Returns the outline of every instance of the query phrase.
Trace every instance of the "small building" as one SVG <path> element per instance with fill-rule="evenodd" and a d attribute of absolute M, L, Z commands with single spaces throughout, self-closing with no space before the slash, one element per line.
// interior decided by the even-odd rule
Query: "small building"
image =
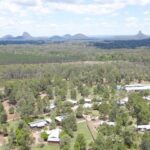
<path fill-rule="evenodd" d="M 117 101 L 117 104 L 120 105 L 126 105 L 124 104 L 128 103 L 129 99 L 130 98 L 126 97 L 122 99 Z"/>
<path fill-rule="evenodd" d="M 116 89 L 118 90 L 122 90 L 122 86 L 121 85 L 117 85 Z"/>
<path fill-rule="evenodd" d="M 83 108 L 92 108 L 92 104 L 88 103 L 85 103 L 83 106 Z"/>
<path fill-rule="evenodd" d="M 150 131 L 150 125 L 137 125 L 137 130 L 142 131 Z"/>
<path fill-rule="evenodd" d="M 148 96 L 143 97 L 143 99 L 144 99 L 150 102 L 150 95 Z"/>
<path fill-rule="evenodd" d="M 77 105 L 77 101 L 75 100 L 68 99 L 67 102 L 71 103 L 73 105 Z"/>
<path fill-rule="evenodd" d="M 52 119 L 50 118 L 45 118 L 45 122 L 46 120 L 49 124 L 52 123 Z"/>
<path fill-rule="evenodd" d="M 131 84 L 129 85 L 125 85 L 124 88 L 127 92 L 132 91 L 139 91 L 150 90 L 150 85 L 138 84 Z"/>
<path fill-rule="evenodd" d="M 84 101 L 83 108 L 92 108 L 92 100 L 88 98 L 84 98 Z"/>
<path fill-rule="evenodd" d="M 88 98 L 85 98 L 84 101 L 86 103 L 92 103 L 92 100 Z"/>
<path fill-rule="evenodd" d="M 48 136 L 47 142 L 52 143 L 60 143 L 60 138 L 59 138 L 61 131 L 62 130 L 58 128 L 56 129 L 47 131 L 45 132 L 49 135 Z"/>
<path fill-rule="evenodd" d="M 71 108 L 73 109 L 71 110 L 76 111 L 79 106 L 77 105 L 76 105 Z"/>
<path fill-rule="evenodd" d="M 65 118 L 65 116 L 56 116 L 55 119 L 58 123 L 61 123 Z"/>
<path fill-rule="evenodd" d="M 111 126 L 115 126 L 115 122 L 106 122 L 107 125 Z"/>
<path fill-rule="evenodd" d="M 29 123 L 30 128 L 40 128 L 44 127 L 49 124 L 49 122 L 45 120 L 39 120 Z"/>
<path fill-rule="evenodd" d="M 53 103 L 51 103 L 49 107 L 50 110 L 52 110 L 56 108 L 55 104 Z"/>
<path fill-rule="evenodd" d="M 100 125 L 104 125 L 105 124 L 111 126 L 115 126 L 115 122 L 106 121 L 102 120 L 100 120 Z"/>

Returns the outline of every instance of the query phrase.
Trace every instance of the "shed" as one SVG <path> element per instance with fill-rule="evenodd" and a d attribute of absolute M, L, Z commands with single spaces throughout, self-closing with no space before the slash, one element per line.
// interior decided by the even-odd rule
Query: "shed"
<path fill-rule="evenodd" d="M 56 129 L 47 131 L 45 132 L 49 135 L 48 136 L 47 142 L 54 143 L 59 143 L 60 142 L 60 138 L 59 138 L 61 131 L 62 130 L 58 128 Z"/>

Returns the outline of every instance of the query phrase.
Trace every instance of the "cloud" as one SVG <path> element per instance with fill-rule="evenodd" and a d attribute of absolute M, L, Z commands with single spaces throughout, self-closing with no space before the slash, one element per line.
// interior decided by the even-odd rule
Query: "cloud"
<path fill-rule="evenodd" d="M 50 32 L 58 32 L 58 31 L 62 33 L 69 30 L 71 32 L 79 31 L 81 32 L 86 30 L 92 33 L 94 29 L 95 31 L 101 28 L 105 31 L 106 28 L 111 30 L 112 27 L 117 29 L 112 31 L 118 32 L 119 28 L 120 28 L 124 25 L 128 30 L 130 26 L 131 27 L 137 28 L 141 25 L 143 27 L 148 26 L 149 22 L 149 16 L 150 12 L 147 7 L 150 3 L 150 0 L 0 0 L 0 18 L 3 17 L 3 19 L 0 19 L 0 27 L 2 26 L 0 33 L 8 30 L 4 29 L 13 27 L 17 31 L 13 30 L 12 32 L 16 33 L 19 29 L 19 32 L 26 29 L 32 31 L 37 34 L 42 32 L 47 34 L 46 29 Z M 136 18 L 131 16 L 130 11 L 132 7 L 136 10 L 135 8 L 141 8 L 139 12 L 132 11 L 132 15 L 138 16 Z M 145 22 L 145 25 L 142 25 L 141 21 Z M 49 30 L 52 28 L 56 30 L 53 31 Z M 148 19 L 144 20 L 143 17 Z M 73 23 L 70 26 L 69 23 Z M 83 27 L 82 24 L 86 24 Z M 142 21 L 140 19 L 142 17 Z M 123 18 L 128 17 L 125 19 Z M 38 25 L 40 28 L 39 30 Z M 127 14 L 124 13 L 127 12 Z"/>
<path fill-rule="evenodd" d="M 28 6 L 26 7 L 30 6 L 28 7 L 33 6 L 34 6 L 38 4 L 38 1 L 34 0 L 11 0 L 11 3 L 13 3 L 17 5 L 24 6 Z"/>
<path fill-rule="evenodd" d="M 93 0 L 94 2 L 103 4 L 106 3 L 122 3 L 126 5 L 145 5 L 150 4 L 150 0 Z"/>
<path fill-rule="evenodd" d="M 134 17 L 130 16 L 132 17 L 127 17 L 125 20 L 125 26 L 129 28 L 138 28 L 140 24 L 140 23 L 138 18 Z"/>
<path fill-rule="evenodd" d="M 150 13 L 150 11 L 144 11 L 144 15 L 149 15 Z"/>
<path fill-rule="evenodd" d="M 90 14 L 97 15 L 110 14 L 114 13 L 114 14 L 119 10 L 128 6 L 129 5 L 145 5 L 150 3 L 150 0 L 92 0 L 87 2 L 86 0 L 2 0 L 1 5 L 3 7 L 5 7 L 5 11 L 7 11 L 7 9 L 13 13 L 14 12 L 21 12 L 24 10 L 30 13 L 30 11 L 37 13 L 46 14 L 54 12 L 66 12 L 78 14 Z M 1 12 L 1 8 L 0 6 L 0 10 Z"/>
<path fill-rule="evenodd" d="M 123 3 L 106 4 L 70 4 L 62 3 L 58 5 L 57 3 L 50 3 L 49 6 L 49 8 L 53 9 L 53 11 L 62 11 L 69 12 L 77 14 L 89 14 L 98 15 L 109 14 L 115 12 L 115 11 L 120 9 L 124 7 L 125 6 L 121 4 Z"/>
<path fill-rule="evenodd" d="M 84 1 L 82 0 L 44 0 L 44 2 L 46 2 L 53 3 L 51 2 L 60 3 L 80 3 Z"/>

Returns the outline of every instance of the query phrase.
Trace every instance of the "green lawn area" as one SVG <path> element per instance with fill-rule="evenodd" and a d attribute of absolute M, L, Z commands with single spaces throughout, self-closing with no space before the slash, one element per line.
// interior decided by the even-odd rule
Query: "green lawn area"
<path fill-rule="evenodd" d="M 16 128 L 17 124 L 18 126 L 19 120 L 15 120 L 17 121 L 10 121 L 9 124 L 9 129 L 14 128 Z"/>
<path fill-rule="evenodd" d="M 91 135 L 87 127 L 86 122 L 81 122 L 83 123 L 79 123 L 78 126 L 78 131 L 74 133 L 74 137 L 71 142 L 71 150 L 73 150 L 74 144 L 76 138 L 78 133 L 80 133 L 84 134 L 87 144 L 87 145 L 93 140 Z M 59 145 L 53 144 L 49 144 L 45 145 L 43 148 L 35 147 L 31 149 L 33 150 L 59 150 Z"/>
<path fill-rule="evenodd" d="M 79 123 L 78 126 L 78 130 L 75 134 L 74 132 L 74 138 L 72 140 L 72 144 L 73 146 L 77 135 L 77 134 L 81 133 L 84 134 L 87 144 L 88 144 L 92 141 L 93 141 L 92 137 L 88 128 L 86 124 L 86 122 L 81 122 L 83 123 Z"/>
<path fill-rule="evenodd" d="M 45 146 L 41 148 L 39 147 L 35 147 L 30 150 L 59 150 L 59 145 L 55 144 L 47 144 L 49 145 L 45 145 Z"/>

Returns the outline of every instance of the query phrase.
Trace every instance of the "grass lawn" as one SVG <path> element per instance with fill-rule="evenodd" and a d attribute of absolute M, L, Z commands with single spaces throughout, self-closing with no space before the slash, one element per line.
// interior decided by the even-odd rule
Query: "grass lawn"
<path fill-rule="evenodd" d="M 12 128 L 16 128 L 17 124 L 18 126 L 19 120 L 15 120 L 17 121 L 11 121 L 8 123 L 9 125 L 10 130 Z"/>
<path fill-rule="evenodd" d="M 45 146 L 41 148 L 39 147 L 35 147 L 30 150 L 59 150 L 59 145 L 55 144 L 48 144 L 46 145 Z"/>
<path fill-rule="evenodd" d="M 86 122 L 81 122 L 83 123 L 79 123 L 78 126 L 78 131 L 74 133 L 74 138 L 72 139 L 71 146 L 72 150 L 73 150 L 74 145 L 77 135 L 77 134 L 81 133 L 85 135 L 84 136 L 86 140 L 87 145 L 91 142 L 93 141 L 92 137 L 88 128 L 86 124 Z"/>

